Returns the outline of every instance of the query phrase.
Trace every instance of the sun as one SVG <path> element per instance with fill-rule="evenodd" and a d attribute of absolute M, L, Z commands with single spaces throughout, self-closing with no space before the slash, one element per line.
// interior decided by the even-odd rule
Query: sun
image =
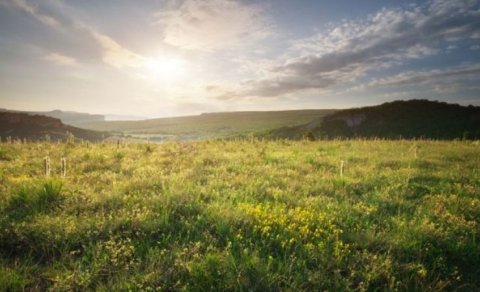
<path fill-rule="evenodd" d="M 146 60 L 146 68 L 148 69 L 150 77 L 155 80 L 162 82 L 172 82 L 179 81 L 185 76 L 186 72 L 186 63 L 183 59 L 176 57 L 158 57 Z"/>

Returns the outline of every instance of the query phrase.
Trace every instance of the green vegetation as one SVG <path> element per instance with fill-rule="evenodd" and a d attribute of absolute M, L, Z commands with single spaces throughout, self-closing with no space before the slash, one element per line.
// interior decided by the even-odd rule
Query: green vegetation
<path fill-rule="evenodd" d="M 0 291 L 42 290 L 167 290 L 305 291 L 322 290 L 462 290 L 472 291 L 480 289 L 480 146 L 478 142 L 398 141 L 206 141 L 201 142 L 121 145 L 118 150 L 116 144 L 0 144 Z M 44 177 L 43 159 L 50 156 L 51 177 Z M 67 160 L 67 177 L 60 177 L 60 160 L 64 156 Z M 342 177 L 339 168 L 342 160 L 344 167 Z"/>
<path fill-rule="evenodd" d="M 330 114 L 317 121 L 313 121 L 307 124 L 293 127 L 284 127 L 270 131 L 266 136 L 278 138 L 302 139 L 307 132 L 317 137 L 336 138 L 340 137 L 357 138 L 378 138 L 395 139 L 404 138 L 409 139 L 413 138 L 444 139 L 480 139 L 480 107 L 469 106 L 467 107 L 453 104 L 424 100 L 410 100 L 408 101 L 396 101 L 376 106 L 342 110 Z"/>
<path fill-rule="evenodd" d="M 237 112 L 211 113 L 192 116 L 165 118 L 137 121 L 110 121 L 85 124 L 81 127 L 94 130 L 103 131 L 117 132 L 141 138 L 149 138 L 153 140 L 190 140 L 220 137 L 230 137 L 240 135 L 256 134 L 268 131 L 279 127 L 300 125 L 322 117 L 335 111 L 333 110 L 289 110 L 291 111 Z"/>
<path fill-rule="evenodd" d="M 64 124 L 60 119 L 39 115 L 32 115 L 27 113 L 15 112 L 10 112 L 0 111 L 0 138 L 3 141 L 10 140 L 10 141 L 27 139 L 30 141 L 47 140 L 56 141 L 61 140 L 63 141 L 68 140 L 73 141 L 75 138 L 84 140 L 99 141 L 109 136 L 109 134 L 104 132 L 100 132 L 82 129 Z"/>

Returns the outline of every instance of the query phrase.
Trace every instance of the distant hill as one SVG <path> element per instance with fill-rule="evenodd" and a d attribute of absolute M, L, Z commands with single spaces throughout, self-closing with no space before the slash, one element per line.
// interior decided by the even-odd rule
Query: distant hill
<path fill-rule="evenodd" d="M 117 132 L 143 138 L 148 137 L 153 140 L 189 140 L 207 138 L 225 137 L 263 133 L 279 127 L 301 125 L 313 120 L 318 119 L 334 112 L 336 110 L 290 110 L 288 111 L 253 111 L 235 112 L 205 113 L 200 115 L 179 117 L 153 119 L 138 121 L 108 121 L 83 124 L 82 127 L 88 129 L 104 131 Z"/>
<path fill-rule="evenodd" d="M 148 119 L 148 118 L 144 116 L 132 115 L 111 114 L 106 114 L 103 120 L 108 121 L 124 121 L 143 120 Z"/>
<path fill-rule="evenodd" d="M 339 137 L 351 137 L 408 138 L 419 138 L 448 139 L 463 138 L 476 139 L 480 138 L 480 107 L 468 106 L 463 106 L 441 102 L 424 100 L 410 100 L 408 101 L 395 101 L 375 106 L 341 110 L 326 116 L 320 121 L 315 121 L 295 127 L 277 129 L 267 134 L 271 137 L 294 138 L 300 138 L 308 133 L 313 136 L 330 138 Z"/>
<path fill-rule="evenodd" d="M 68 111 L 55 110 L 51 111 L 19 111 L 3 109 L 0 109 L 0 112 L 11 112 L 24 113 L 32 115 L 42 115 L 59 119 L 65 124 L 76 126 L 81 125 L 85 123 L 100 122 L 105 120 L 105 116 L 101 115 L 91 114 L 78 112 Z"/>
<path fill-rule="evenodd" d="M 39 115 L 33 115 L 25 113 L 5 112 L 0 112 L 0 135 L 3 141 L 8 137 L 15 139 L 19 138 L 21 139 L 25 138 L 29 140 L 44 140 L 47 134 L 53 141 L 60 139 L 64 140 L 68 135 L 68 133 L 72 133 L 76 138 L 94 141 L 103 139 L 108 134 L 95 131 L 82 129 L 75 127 L 63 124 L 60 119 Z"/>

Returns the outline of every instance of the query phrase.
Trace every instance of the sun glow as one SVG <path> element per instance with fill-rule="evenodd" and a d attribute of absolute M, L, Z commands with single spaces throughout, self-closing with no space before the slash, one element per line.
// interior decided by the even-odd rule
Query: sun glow
<path fill-rule="evenodd" d="M 185 76 L 187 69 L 186 63 L 183 59 L 175 57 L 160 57 L 158 58 L 148 59 L 146 62 L 146 66 L 152 79 L 162 82 L 172 82 L 179 81 Z"/>

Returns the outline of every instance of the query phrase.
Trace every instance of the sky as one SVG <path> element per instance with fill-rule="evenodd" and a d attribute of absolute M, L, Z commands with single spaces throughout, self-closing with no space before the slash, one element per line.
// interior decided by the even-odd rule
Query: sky
<path fill-rule="evenodd" d="M 23 110 L 51 110 L 56 109 L 125 116 L 156 117 L 186 115 L 222 111 L 303 109 L 308 108 L 345 108 L 372 105 L 395 100 L 426 99 L 480 106 L 480 0 L 443 0 L 421 1 L 371 0 L 365 1 L 338 0 L 334 1 L 314 0 L 136 0 L 0 0 L 0 108 Z"/>

